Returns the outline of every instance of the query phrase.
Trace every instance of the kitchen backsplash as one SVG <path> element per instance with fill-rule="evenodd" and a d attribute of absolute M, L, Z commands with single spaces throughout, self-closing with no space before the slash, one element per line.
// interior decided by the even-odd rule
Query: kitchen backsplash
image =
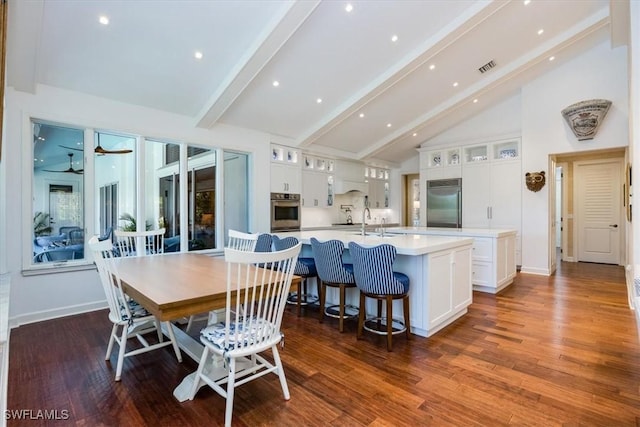
<path fill-rule="evenodd" d="M 329 226 L 339 223 L 346 223 L 348 213 L 340 206 L 350 206 L 353 223 L 360 223 L 362 220 L 362 211 L 364 203 L 364 196 L 360 193 L 353 192 L 349 193 L 335 195 L 333 208 L 302 208 L 301 228 L 305 228 Z M 369 224 L 380 223 L 383 217 L 387 223 L 399 223 L 399 214 L 391 209 L 370 209 L 371 215 L 371 220 L 365 221 Z"/>

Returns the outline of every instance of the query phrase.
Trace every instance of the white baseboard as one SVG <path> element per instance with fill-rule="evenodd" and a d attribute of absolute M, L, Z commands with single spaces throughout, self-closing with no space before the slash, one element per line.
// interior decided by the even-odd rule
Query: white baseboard
<path fill-rule="evenodd" d="M 522 266 L 520 272 L 523 273 L 538 275 L 550 276 L 550 272 L 548 268 L 534 268 L 530 267 Z"/>
<path fill-rule="evenodd" d="M 106 300 L 103 300 L 94 302 L 70 306 L 43 311 L 29 313 L 14 317 L 9 320 L 9 324 L 12 329 L 22 325 L 64 317 L 71 315 L 79 314 L 107 308 Z"/>

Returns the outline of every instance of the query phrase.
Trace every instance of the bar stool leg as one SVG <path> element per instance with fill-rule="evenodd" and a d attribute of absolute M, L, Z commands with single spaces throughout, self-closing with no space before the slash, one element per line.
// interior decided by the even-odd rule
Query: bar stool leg
<path fill-rule="evenodd" d="M 407 294 L 403 299 L 403 305 L 404 319 L 406 330 L 406 337 L 408 340 L 411 339 L 411 335 L 410 314 L 409 308 L 410 304 L 409 303 L 409 297 Z"/>
<path fill-rule="evenodd" d="M 382 301 L 379 297 L 377 300 L 377 315 L 376 324 L 377 324 L 376 328 L 379 332 L 381 329 L 382 307 Z"/>
<path fill-rule="evenodd" d="M 357 339 L 361 339 L 363 334 L 363 330 L 366 313 L 365 315 L 366 308 L 365 310 L 365 295 L 363 292 L 359 292 L 360 293 L 359 310 L 358 324 L 357 335 Z"/>
<path fill-rule="evenodd" d="M 317 280 L 320 280 L 319 287 L 320 311 L 319 323 L 323 323 L 324 317 L 325 304 L 326 294 L 326 284 L 319 279 Z"/>
<path fill-rule="evenodd" d="M 393 297 L 390 295 L 386 295 L 386 313 L 387 319 L 386 317 L 387 335 L 387 350 L 392 352 L 392 347 L 393 325 Z"/>
<path fill-rule="evenodd" d="M 344 284 L 340 284 L 339 288 L 340 292 L 340 296 L 339 319 L 339 332 L 343 333 L 344 329 L 343 326 L 344 322 L 345 306 L 345 288 Z"/>
<path fill-rule="evenodd" d="M 303 283 L 307 282 L 305 277 L 301 282 L 298 283 L 297 300 L 297 316 L 300 317 L 301 315 L 301 301 L 303 289 Z"/>

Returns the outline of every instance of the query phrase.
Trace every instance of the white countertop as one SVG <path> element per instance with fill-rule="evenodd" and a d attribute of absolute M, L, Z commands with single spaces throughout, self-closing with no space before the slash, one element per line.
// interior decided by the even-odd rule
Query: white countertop
<path fill-rule="evenodd" d="M 490 237 L 494 238 L 517 234 L 516 229 L 501 229 L 467 228 L 463 228 L 459 229 L 453 228 L 421 227 L 390 227 L 385 229 L 385 232 L 389 233 L 410 234 L 432 235 L 451 236 L 480 237 Z"/>
<path fill-rule="evenodd" d="M 353 230 L 310 230 L 312 231 L 289 232 L 273 233 L 281 237 L 286 237 L 291 236 L 295 237 L 304 244 L 310 244 L 311 236 L 321 241 L 325 241 L 333 239 L 340 240 L 347 246 L 349 242 L 354 242 L 364 246 L 374 246 L 386 243 L 395 246 L 399 255 L 408 255 L 415 256 L 472 244 L 474 239 L 463 236 L 458 237 L 426 235 L 386 234 L 381 238 L 378 233 L 369 232 L 366 236 L 361 236 L 359 231 Z"/>

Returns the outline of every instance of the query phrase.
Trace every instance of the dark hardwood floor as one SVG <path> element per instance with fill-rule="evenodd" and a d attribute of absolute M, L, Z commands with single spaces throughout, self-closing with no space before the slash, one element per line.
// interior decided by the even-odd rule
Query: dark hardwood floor
<path fill-rule="evenodd" d="M 333 319 L 319 325 L 316 310 L 310 309 L 299 319 L 292 310 L 284 316 L 285 348 L 281 351 L 292 399 L 284 402 L 277 377 L 269 375 L 236 389 L 233 425 L 281 426 L 368 425 L 376 426 L 425 425 L 629 426 L 640 425 L 640 344 L 633 313 L 628 309 L 623 267 L 592 264 L 561 264 L 558 273 L 550 278 L 519 273 L 515 283 L 498 295 L 476 293 L 468 314 L 431 338 L 394 338 L 394 352 L 387 353 L 383 337 L 367 335 L 360 342 L 355 339 L 355 322 L 348 322 L 345 333 L 340 334 Z M 182 378 L 198 366 L 187 357 L 178 365 L 170 348 L 126 359 L 121 382 L 114 382 L 115 352 L 110 362 L 103 361 L 110 327 L 105 310 L 24 326 L 11 330 L 8 409 L 55 410 L 68 412 L 68 420 L 8 420 L 8 425 L 147 426 L 180 426 L 223 425 L 225 400 L 208 388 L 202 388 L 193 401 L 179 403 L 171 394 Z"/>

